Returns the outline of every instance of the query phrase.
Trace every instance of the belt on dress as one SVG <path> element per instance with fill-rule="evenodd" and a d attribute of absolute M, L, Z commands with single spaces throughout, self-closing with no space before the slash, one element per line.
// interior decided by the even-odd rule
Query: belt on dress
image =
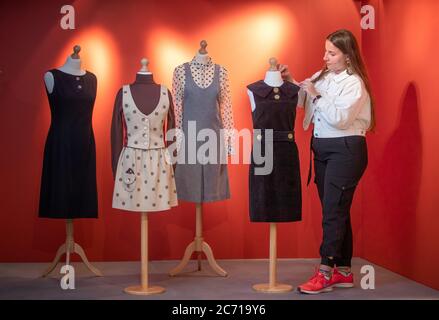
<path fill-rule="evenodd" d="M 270 141 L 287 141 L 291 142 L 294 141 L 295 136 L 294 131 L 278 131 L 272 130 L 272 137 L 267 136 L 265 132 L 266 129 L 260 130 L 262 129 L 256 129 L 254 130 L 259 130 L 254 132 L 254 138 L 258 141 L 263 141 L 261 140 Z"/>

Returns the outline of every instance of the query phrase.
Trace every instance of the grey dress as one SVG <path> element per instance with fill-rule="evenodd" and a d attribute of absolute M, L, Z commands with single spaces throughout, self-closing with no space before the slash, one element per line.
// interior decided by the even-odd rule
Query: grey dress
<path fill-rule="evenodd" d="M 220 85 L 219 76 L 219 66 L 215 65 L 214 77 L 212 83 L 206 88 L 199 87 L 192 78 L 189 63 L 184 64 L 185 72 L 185 82 L 183 108 L 183 116 L 182 127 L 184 135 L 183 142 L 178 154 L 175 176 L 178 199 L 185 201 L 198 203 L 224 200 L 230 198 L 229 184 L 226 160 L 226 152 L 223 142 L 223 133 L 220 131 L 223 127 L 220 115 L 219 102 Z M 205 137 L 199 141 L 196 139 L 201 129 L 210 129 L 215 133 L 214 142 Z M 215 146 L 216 155 L 209 152 L 213 151 L 213 146 L 210 150 L 207 145 Z M 196 127 L 193 131 L 196 135 L 190 135 L 189 127 Z M 198 152 L 195 155 L 190 149 L 190 145 L 194 146 L 193 151 Z"/>

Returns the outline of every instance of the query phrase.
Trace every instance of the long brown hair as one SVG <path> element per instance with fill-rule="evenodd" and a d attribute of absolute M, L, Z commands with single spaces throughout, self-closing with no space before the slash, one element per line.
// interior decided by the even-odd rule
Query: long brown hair
<path fill-rule="evenodd" d="M 357 41 L 355 37 L 349 30 L 342 29 L 334 32 L 328 35 L 326 39 L 328 40 L 344 54 L 348 57 L 348 74 L 357 74 L 362 80 L 370 97 L 371 107 L 371 122 L 368 130 L 374 131 L 376 125 L 374 113 L 374 99 L 372 94 L 371 89 L 369 78 L 367 72 Z M 313 84 L 321 79 L 327 74 L 328 70 L 326 63 L 319 76 L 312 80 Z"/>

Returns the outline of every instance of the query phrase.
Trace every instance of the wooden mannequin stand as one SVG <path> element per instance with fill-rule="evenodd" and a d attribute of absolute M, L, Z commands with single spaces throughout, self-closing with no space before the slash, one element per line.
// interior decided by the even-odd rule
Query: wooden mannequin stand
<path fill-rule="evenodd" d="M 274 293 L 282 293 L 291 291 L 294 288 L 290 285 L 277 283 L 276 270 L 277 248 L 277 228 L 276 223 L 270 223 L 270 250 L 269 273 L 269 283 L 259 284 L 253 285 L 253 289 L 259 292 Z"/>
<path fill-rule="evenodd" d="M 78 244 L 74 242 L 73 233 L 73 219 L 66 219 L 66 242 L 60 246 L 53 261 L 48 269 L 43 273 L 42 277 L 46 277 L 48 275 L 54 270 L 63 254 L 66 253 L 66 264 L 69 265 L 70 263 L 70 254 L 77 253 L 80 257 L 89 270 L 97 276 L 103 276 L 100 270 L 90 264 L 89 260 L 88 260 L 82 247 Z"/>
<path fill-rule="evenodd" d="M 149 286 L 148 281 L 148 217 L 147 213 L 142 213 L 141 216 L 141 282 L 140 286 L 131 286 L 124 289 L 125 293 L 136 295 L 146 295 L 159 294 L 165 292 L 165 288 L 157 286 Z"/>
<path fill-rule="evenodd" d="M 44 278 L 54 270 L 64 253 L 66 254 L 66 264 L 70 265 L 70 254 L 77 253 L 90 271 L 97 276 L 104 276 L 98 269 L 91 265 L 87 258 L 83 249 L 79 244 L 75 243 L 73 236 L 73 219 L 66 219 L 66 240 L 64 244 L 60 246 L 53 261 L 47 270 L 42 275 Z M 81 69 L 81 60 L 79 54 L 82 48 L 78 45 L 73 46 L 73 53 L 68 58 L 65 64 L 58 69 L 63 72 L 75 76 L 86 74 L 86 71 Z M 52 93 L 54 89 L 55 81 L 53 74 L 50 71 L 45 73 L 44 79 L 48 93 Z"/>
<path fill-rule="evenodd" d="M 193 253 L 197 253 L 198 257 L 198 271 L 201 271 L 201 255 L 203 252 L 206 256 L 209 264 L 213 271 L 219 275 L 224 277 L 227 276 L 227 272 L 220 267 L 217 263 L 214 257 L 211 247 L 204 240 L 202 236 L 202 208 L 200 203 L 196 203 L 196 235 L 193 242 L 188 245 L 186 249 L 182 260 L 179 265 L 170 271 L 170 276 L 174 276 L 182 271 L 189 261 Z"/>
<path fill-rule="evenodd" d="M 227 276 L 227 272 L 220 267 L 217 263 L 214 257 L 213 252 L 210 246 L 204 240 L 202 236 L 202 204 L 197 202 L 196 207 L 196 229 L 194 241 L 193 241 L 187 246 L 182 260 L 179 265 L 170 271 L 170 276 L 174 276 L 181 272 L 190 260 L 193 253 L 197 253 L 198 265 L 198 271 L 201 271 L 201 265 L 202 253 L 205 254 L 209 264 L 213 271 L 219 275 L 224 277 Z M 208 53 L 206 49 L 207 45 L 207 41 L 203 39 L 200 43 L 200 47 L 197 54 L 203 55 L 207 55 Z"/>

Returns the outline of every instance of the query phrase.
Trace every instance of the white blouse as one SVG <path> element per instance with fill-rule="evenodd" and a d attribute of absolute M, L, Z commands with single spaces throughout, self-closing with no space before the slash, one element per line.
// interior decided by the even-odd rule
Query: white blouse
<path fill-rule="evenodd" d="M 306 93 L 302 88 L 299 92 L 299 100 L 298 104 L 305 107 L 305 117 L 303 123 L 304 130 L 308 129 L 310 122 L 314 123 L 313 136 L 320 138 L 327 138 L 357 135 L 365 136 L 371 122 L 371 101 L 368 93 L 361 78 L 357 74 L 349 75 L 345 69 L 342 73 L 329 72 L 320 80 L 314 84 L 321 97 L 314 102 L 311 96 L 306 97 Z M 321 70 L 310 78 L 314 79 L 319 75 Z"/>
<path fill-rule="evenodd" d="M 232 111 L 231 94 L 228 73 L 226 69 L 220 65 L 219 72 L 220 89 L 219 100 L 220 114 L 224 131 L 224 135 L 226 150 L 228 150 L 228 154 L 234 153 L 234 123 Z M 177 129 L 182 130 L 184 92 L 185 84 L 185 71 L 184 64 L 183 64 L 176 67 L 173 74 L 172 93 L 174 100 L 175 125 Z M 207 63 L 205 64 L 197 62 L 195 56 L 190 63 L 191 76 L 197 85 L 202 88 L 206 88 L 212 83 L 214 76 L 215 65 L 209 56 Z M 177 149 L 179 149 L 181 144 L 181 132 L 177 131 Z"/>

